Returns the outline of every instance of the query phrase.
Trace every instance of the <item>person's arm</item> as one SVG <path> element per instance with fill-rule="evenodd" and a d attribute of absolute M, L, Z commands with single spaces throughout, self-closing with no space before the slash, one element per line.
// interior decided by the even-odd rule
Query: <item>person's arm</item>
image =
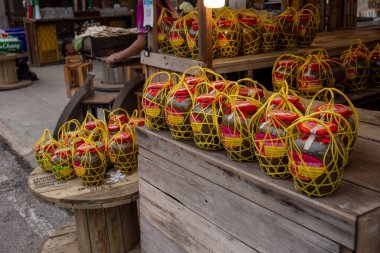
<path fill-rule="evenodd" d="M 138 54 L 144 49 L 145 45 L 145 34 L 138 34 L 137 39 L 127 48 L 122 51 L 112 54 L 107 58 L 107 63 L 111 63 L 122 59 L 125 58 L 133 56 Z"/>

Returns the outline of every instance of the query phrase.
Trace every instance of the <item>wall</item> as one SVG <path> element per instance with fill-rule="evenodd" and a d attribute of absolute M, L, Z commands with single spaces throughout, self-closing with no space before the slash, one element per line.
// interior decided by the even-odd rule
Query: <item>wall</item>
<path fill-rule="evenodd" d="M 362 10 L 368 9 L 368 0 L 358 0 L 358 4 L 357 13 L 359 16 L 359 12 Z"/>
<path fill-rule="evenodd" d="M 5 12 L 5 1 L 7 0 L 0 0 L 0 28 L 8 28 L 8 19 Z"/>

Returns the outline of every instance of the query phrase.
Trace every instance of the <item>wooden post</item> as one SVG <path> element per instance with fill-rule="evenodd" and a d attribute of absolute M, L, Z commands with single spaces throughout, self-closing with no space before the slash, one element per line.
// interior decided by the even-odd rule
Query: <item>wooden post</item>
<path fill-rule="evenodd" d="M 158 48 L 157 31 L 157 15 L 158 15 L 156 11 L 156 1 L 153 1 L 153 22 L 153 26 L 151 31 L 149 32 L 148 37 L 148 46 L 151 47 L 152 52 L 158 52 Z"/>
<path fill-rule="evenodd" d="M 199 59 L 205 63 L 207 68 L 212 68 L 212 58 L 213 46 L 212 33 L 213 29 L 212 22 L 212 10 L 208 8 L 204 7 L 203 0 L 199 0 L 198 3 L 199 26 L 199 38 L 198 42 L 199 52 Z"/>

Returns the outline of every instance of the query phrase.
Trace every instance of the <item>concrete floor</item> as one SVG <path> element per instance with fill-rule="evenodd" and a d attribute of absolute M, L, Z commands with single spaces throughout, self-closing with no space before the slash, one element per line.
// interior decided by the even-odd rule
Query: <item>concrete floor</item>
<path fill-rule="evenodd" d="M 43 243 L 53 231 L 67 223 L 74 221 L 71 211 L 58 208 L 42 203 L 33 197 L 28 188 L 27 181 L 27 177 L 30 171 L 30 167 L 13 152 L 10 149 L 4 140 L 0 140 L 0 203 L 0 252 L 5 253 L 18 253 L 27 252 L 34 253 L 39 252 Z"/>
<path fill-rule="evenodd" d="M 7 253 L 38 252 L 43 243 L 54 230 L 73 220 L 73 214 L 69 211 L 51 206 L 40 202 L 32 196 L 27 185 L 27 176 L 35 165 L 32 150 L 35 143 L 46 128 L 53 131 L 59 116 L 69 100 L 66 95 L 66 87 L 64 82 L 63 65 L 53 65 L 39 68 L 31 68 L 37 75 L 40 80 L 34 81 L 31 86 L 20 89 L 0 92 L 0 211 L 0 253 Z M 97 82 L 102 78 L 101 67 L 94 63 Z"/>

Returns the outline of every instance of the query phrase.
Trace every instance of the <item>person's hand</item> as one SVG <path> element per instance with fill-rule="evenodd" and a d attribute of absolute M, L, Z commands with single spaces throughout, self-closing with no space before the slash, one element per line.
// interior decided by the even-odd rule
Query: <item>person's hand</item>
<path fill-rule="evenodd" d="M 108 64 L 110 64 L 121 59 L 120 53 L 119 52 L 117 53 L 112 54 L 106 59 L 108 60 L 106 60 Z"/>

